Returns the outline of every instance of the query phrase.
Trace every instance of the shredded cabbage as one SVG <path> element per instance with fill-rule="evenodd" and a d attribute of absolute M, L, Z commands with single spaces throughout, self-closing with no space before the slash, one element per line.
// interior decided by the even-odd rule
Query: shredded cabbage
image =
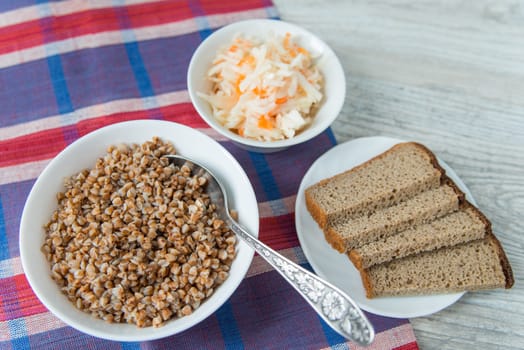
<path fill-rule="evenodd" d="M 197 94 L 211 105 L 214 116 L 222 125 L 244 137 L 264 141 L 279 140 L 293 137 L 311 123 L 314 109 L 320 102 L 323 96 L 321 91 L 323 79 L 310 54 L 307 50 L 293 42 L 290 32 L 283 36 L 272 35 L 265 41 L 254 38 L 246 38 L 238 34 L 231 44 L 218 52 L 206 77 L 212 82 L 212 92 L 205 94 L 200 92 Z"/>

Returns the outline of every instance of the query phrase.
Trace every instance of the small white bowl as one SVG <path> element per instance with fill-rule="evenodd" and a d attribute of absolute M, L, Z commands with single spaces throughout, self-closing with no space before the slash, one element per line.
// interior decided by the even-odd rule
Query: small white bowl
<path fill-rule="evenodd" d="M 50 219 L 53 212 L 57 206 L 56 195 L 59 191 L 63 191 L 63 179 L 87 168 L 92 168 L 98 158 L 104 155 L 108 146 L 123 143 L 142 143 L 156 136 L 173 143 L 177 152 L 204 164 L 225 184 L 233 208 L 238 210 L 240 223 L 253 235 L 258 236 L 259 220 L 257 202 L 252 186 L 246 174 L 234 157 L 217 142 L 198 131 L 182 125 L 164 121 L 143 120 L 115 124 L 97 130 L 84 136 L 69 146 L 53 159 L 44 170 L 35 183 L 27 199 L 22 215 L 20 229 L 20 251 L 22 266 L 31 287 L 42 303 L 55 315 L 67 324 L 85 333 L 101 338 L 118 341 L 144 341 L 162 338 L 181 332 L 197 324 L 213 313 L 231 296 L 243 279 L 250 265 L 254 252 L 248 245 L 241 241 L 237 244 L 237 255 L 232 264 L 229 277 L 222 285 L 189 316 L 170 320 L 164 326 L 157 328 L 150 327 L 140 328 L 130 324 L 108 323 L 79 310 L 60 291 L 58 285 L 50 278 L 50 266 L 40 249 L 44 241 L 44 226 Z"/>
<path fill-rule="evenodd" d="M 344 71 L 337 57 L 330 47 L 312 33 L 298 26 L 279 20 L 259 19 L 236 22 L 226 26 L 216 31 L 203 41 L 194 53 L 189 65 L 187 80 L 188 89 L 191 100 L 195 108 L 200 115 L 211 127 L 243 148 L 256 152 L 267 153 L 279 151 L 311 139 L 318 135 L 331 125 L 340 112 L 344 103 L 346 87 Z M 272 34 L 283 35 L 288 32 L 293 36 L 297 43 L 309 51 L 316 59 L 316 63 L 324 78 L 323 99 L 314 117 L 313 123 L 293 138 L 276 141 L 261 141 L 245 138 L 229 130 L 220 124 L 214 117 L 209 103 L 197 95 L 197 92 L 207 93 L 211 88 L 211 83 L 206 77 L 208 71 L 215 56 L 220 49 L 231 42 L 236 35 L 240 34 L 261 38 L 265 38 Z"/>

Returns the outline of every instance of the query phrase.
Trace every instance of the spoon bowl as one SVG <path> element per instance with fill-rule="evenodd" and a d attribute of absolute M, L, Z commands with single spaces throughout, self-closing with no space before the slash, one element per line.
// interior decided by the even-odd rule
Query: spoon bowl
<path fill-rule="evenodd" d="M 352 299 L 338 288 L 305 269 L 281 255 L 266 245 L 249 233 L 232 218 L 227 198 L 227 193 L 219 180 L 206 167 L 181 155 L 166 155 L 165 158 L 176 167 L 188 167 L 193 175 L 207 179 L 206 191 L 220 216 L 236 235 L 250 246 L 282 275 L 313 308 L 324 321 L 338 333 L 346 338 L 364 346 L 371 344 L 374 338 L 374 331 L 373 327 L 362 311 Z"/>

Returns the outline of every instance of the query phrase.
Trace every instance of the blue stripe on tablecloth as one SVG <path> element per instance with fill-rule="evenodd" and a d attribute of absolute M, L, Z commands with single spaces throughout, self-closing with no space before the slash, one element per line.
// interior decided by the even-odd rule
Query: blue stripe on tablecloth
<path fill-rule="evenodd" d="M 127 53 L 128 59 L 133 71 L 135 79 L 138 85 L 139 90 L 142 97 L 149 97 L 154 95 L 155 93 L 146 69 L 144 63 L 136 38 L 133 32 L 133 27 L 129 20 L 127 10 L 124 6 L 120 8 L 116 8 L 115 11 L 117 13 L 119 22 L 122 29 L 121 33 L 125 42 L 125 48 Z M 125 4 L 125 0 L 114 0 L 112 5 L 121 6 Z"/>
<path fill-rule="evenodd" d="M 59 55 L 53 55 L 46 58 L 49 69 L 51 77 L 52 86 L 54 91 L 59 113 L 62 114 L 69 113 L 73 111 L 73 107 L 71 101 L 62 65 L 61 59 Z"/>
<path fill-rule="evenodd" d="M 282 198 L 278 185 L 275 180 L 271 168 L 268 163 L 264 154 L 252 152 L 249 152 L 250 157 L 256 169 L 261 182 L 264 184 L 264 190 L 266 197 L 267 201 L 272 201 L 277 200 Z"/>
<path fill-rule="evenodd" d="M 155 93 L 143 61 L 142 56 L 139 50 L 138 44 L 136 41 L 126 43 L 125 46 L 128 56 L 129 61 L 131 65 L 140 93 L 142 97 L 149 97 L 154 95 Z"/>
<path fill-rule="evenodd" d="M 27 335 L 27 330 L 24 318 L 19 318 L 7 321 L 10 333 L 10 337 L 12 338 L 11 343 L 12 347 L 17 350 L 22 349 L 30 349 L 30 344 L 29 339 Z"/>
<path fill-rule="evenodd" d="M 158 108 L 159 107 L 155 96 L 155 92 L 139 49 L 138 43 L 135 41 L 133 42 L 126 42 L 125 46 L 130 64 L 141 96 L 144 97 L 152 97 L 152 99 L 143 100 L 145 101 L 144 107 L 149 110 L 150 117 L 156 119 L 163 119 L 162 114 Z"/>
<path fill-rule="evenodd" d="M 231 302 L 227 301 L 216 311 L 215 315 L 219 323 L 219 325 L 223 338 L 225 347 L 229 349 L 244 349 L 241 335 L 232 309 Z"/>
<path fill-rule="evenodd" d="M 0 260 L 5 260 L 10 258 L 8 242 L 7 237 L 6 226 L 6 222 L 4 214 L 2 199 L 1 195 L 0 198 Z"/>
<path fill-rule="evenodd" d="M 124 350 L 140 350 L 141 348 L 141 347 L 140 343 L 136 342 L 122 342 L 121 345 L 121 349 Z"/>
<path fill-rule="evenodd" d="M 0 256 L 4 259 L 13 258 L 19 256 L 19 230 L 21 217 L 25 203 L 25 199 L 28 195 L 35 181 L 34 179 L 13 183 L 0 185 L 0 199 L 1 203 L 0 216 L 0 240 L 7 244 L 0 244 L 1 248 Z M 12 268 L 11 262 L 6 264 L 1 264 L 9 270 L 1 270 L 0 274 L 9 272 Z M 10 277 L 11 275 L 3 277 Z M 7 262 L 8 260 L 3 260 Z"/>
<path fill-rule="evenodd" d="M 189 7 L 194 15 L 194 19 L 197 24 L 199 31 L 198 31 L 202 41 L 208 37 L 213 31 L 211 29 L 205 13 L 201 7 L 199 1 L 192 1 L 188 3 Z"/>
<path fill-rule="evenodd" d="M 133 27 L 129 20 L 127 9 L 122 5 L 126 5 L 124 0 L 114 0 L 113 3 L 116 6 L 123 6 L 120 8 L 115 10 L 118 15 L 119 22 L 122 28 L 121 34 L 125 43 L 124 46 L 127 53 L 127 57 L 140 93 L 141 97 L 154 97 L 145 101 L 144 107 L 149 110 L 151 118 L 158 119 L 163 119 L 161 113 L 158 108 L 158 104 L 155 98 L 155 91 L 149 75 L 140 49 L 139 44 L 133 31 Z"/>
<path fill-rule="evenodd" d="M 67 114 L 73 112 L 74 109 L 67 84 L 66 76 L 65 76 L 61 57 L 58 53 L 54 44 L 49 44 L 46 48 L 47 59 L 46 59 L 52 85 L 59 114 Z M 53 11 L 47 3 L 47 1 L 40 0 L 36 0 L 37 3 L 41 5 L 38 9 L 42 17 L 40 21 L 40 24 L 43 30 L 47 30 L 44 35 L 44 41 L 50 43 L 54 42 L 54 35 L 52 29 L 52 19 Z M 68 144 L 79 138 L 76 128 L 69 128 L 64 131 L 64 138 Z"/>
<path fill-rule="evenodd" d="M 206 18 L 202 17 L 197 17 L 195 19 L 199 27 L 205 29 L 200 29 L 199 32 L 198 32 L 202 40 L 206 39 L 211 33 L 212 35 L 213 30 L 209 28 L 205 28 L 206 26 L 209 27 L 209 25 Z"/>
<path fill-rule="evenodd" d="M 333 330 L 320 316 L 319 320 L 327 340 L 328 344 L 333 348 L 340 349 L 340 350 L 344 349 L 348 349 L 348 347 L 347 346 L 343 347 L 336 346 L 339 345 L 345 345 L 346 341 L 346 339 Z"/>
<path fill-rule="evenodd" d="M 336 145 L 337 143 L 336 139 L 332 130 L 332 128 L 328 128 L 327 130 L 327 134 L 330 140 L 333 145 Z"/>
<path fill-rule="evenodd" d="M 59 114 L 71 113 L 73 109 L 61 60 L 60 55 L 57 54 L 55 44 L 50 44 L 45 48 L 46 50 L 47 58 L 46 59 L 58 109 Z M 51 8 L 47 5 L 48 1 L 44 0 L 34 0 L 39 5 L 38 10 L 41 16 L 40 22 L 45 42 L 48 43 L 53 43 L 55 38 L 52 28 L 52 20 L 53 12 Z"/>

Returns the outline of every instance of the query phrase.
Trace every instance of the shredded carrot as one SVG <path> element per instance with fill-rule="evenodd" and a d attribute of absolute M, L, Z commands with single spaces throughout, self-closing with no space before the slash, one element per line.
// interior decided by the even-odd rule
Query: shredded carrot
<path fill-rule="evenodd" d="M 296 47 L 296 45 L 291 46 L 290 43 L 291 34 L 288 32 L 287 32 L 283 40 L 283 46 L 285 50 L 289 53 L 292 58 L 296 57 L 297 53 L 295 49 Z"/>
<path fill-rule="evenodd" d="M 291 34 L 288 32 L 287 32 L 284 37 L 283 42 L 284 48 L 289 49 L 290 45 L 289 46 Z"/>
<path fill-rule="evenodd" d="M 261 97 L 266 95 L 267 93 L 267 91 L 265 89 L 257 87 L 256 87 L 252 90 L 254 94 Z"/>
<path fill-rule="evenodd" d="M 272 130 L 274 127 L 274 123 L 271 119 L 266 117 L 266 116 L 263 115 L 259 117 L 257 126 L 263 129 L 270 130 Z"/>
<path fill-rule="evenodd" d="M 238 129 L 238 134 L 243 137 L 244 135 L 244 129 L 245 128 L 241 127 L 239 128 Z"/>
<path fill-rule="evenodd" d="M 297 50 L 298 52 L 303 54 L 309 56 L 309 52 L 305 49 L 302 47 L 298 47 Z"/>
<path fill-rule="evenodd" d="M 287 102 L 288 98 L 287 96 L 283 96 L 285 97 L 277 98 L 275 101 L 276 104 L 282 104 L 286 102 Z"/>
<path fill-rule="evenodd" d="M 237 50 L 238 46 L 236 45 L 232 45 L 229 47 L 229 51 L 231 52 L 235 52 Z"/>
<path fill-rule="evenodd" d="M 235 90 L 238 95 L 242 94 L 241 93 L 240 86 L 241 82 L 245 79 L 245 75 L 241 74 L 239 74 L 235 83 Z"/>
<path fill-rule="evenodd" d="M 255 63 L 255 57 L 252 55 L 248 55 L 245 59 L 247 64 L 252 65 L 256 64 Z"/>

